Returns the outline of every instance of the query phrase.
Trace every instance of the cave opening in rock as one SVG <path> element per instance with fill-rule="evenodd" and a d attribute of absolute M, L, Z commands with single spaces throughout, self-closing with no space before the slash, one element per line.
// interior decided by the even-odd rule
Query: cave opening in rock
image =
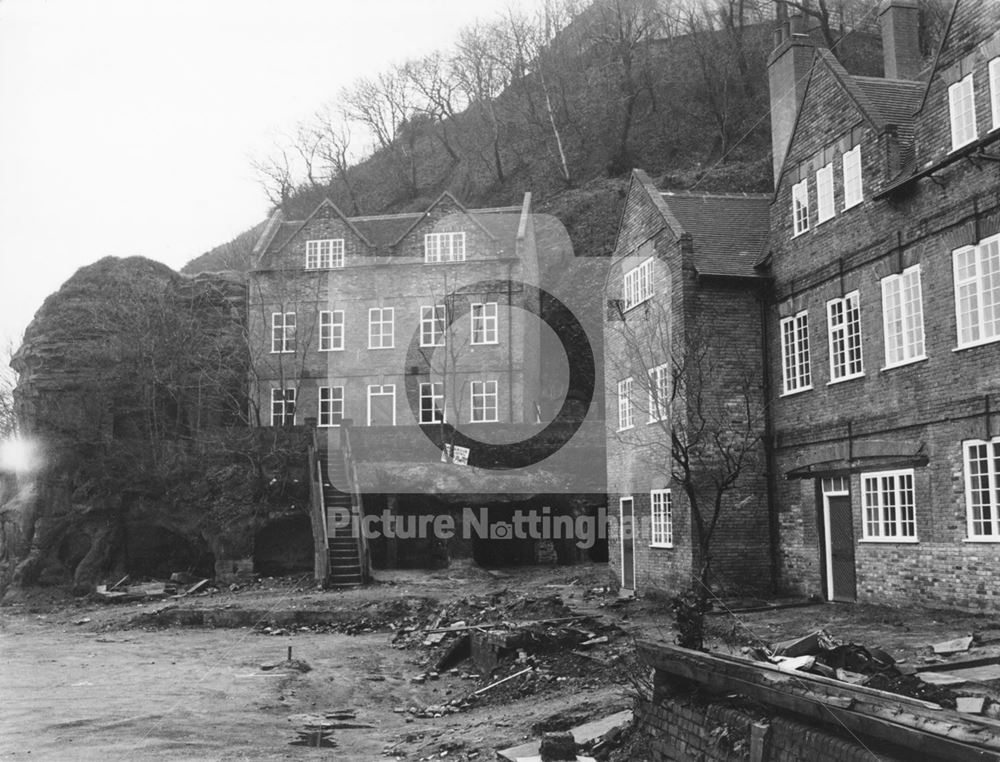
<path fill-rule="evenodd" d="M 254 572 L 264 576 L 277 576 L 312 572 L 314 563 L 314 549 L 311 523 L 309 516 L 304 513 L 277 518 L 268 522 L 257 531 L 254 541 Z"/>
<path fill-rule="evenodd" d="M 215 558 L 208 545 L 199 537 L 186 536 L 156 524 L 130 522 L 126 530 L 126 565 L 128 573 L 134 578 L 147 577 L 158 579 L 168 579 L 173 572 L 186 572 L 211 579 L 214 575 Z"/>

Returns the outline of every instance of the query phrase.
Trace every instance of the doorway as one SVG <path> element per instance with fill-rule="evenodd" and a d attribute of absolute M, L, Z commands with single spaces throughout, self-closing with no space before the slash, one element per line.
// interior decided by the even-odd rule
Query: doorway
<path fill-rule="evenodd" d="M 831 601 L 852 602 L 856 601 L 856 576 L 854 530 L 849 477 L 824 478 L 821 483 L 822 499 L 826 593 L 827 599 Z"/>
<path fill-rule="evenodd" d="M 621 588 L 629 590 L 635 590 L 635 565 L 634 542 L 634 505 L 632 497 L 622 497 L 620 501 L 620 525 L 621 567 L 622 573 Z"/>

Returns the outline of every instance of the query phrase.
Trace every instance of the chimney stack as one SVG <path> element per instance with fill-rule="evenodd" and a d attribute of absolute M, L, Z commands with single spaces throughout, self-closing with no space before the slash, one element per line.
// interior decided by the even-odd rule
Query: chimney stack
<path fill-rule="evenodd" d="M 919 16 L 917 0 L 882 0 L 879 10 L 884 60 L 884 74 L 885 78 L 912 80 L 916 79 L 920 69 L 921 60 L 919 47 L 918 26 Z"/>
<path fill-rule="evenodd" d="M 788 18 L 786 5 L 779 0 L 777 7 L 777 20 L 778 27 L 775 31 L 776 46 L 768 62 L 773 169 L 775 186 L 787 151 L 799 108 L 815 53 L 814 43 L 806 31 L 803 18 L 798 13 Z"/>

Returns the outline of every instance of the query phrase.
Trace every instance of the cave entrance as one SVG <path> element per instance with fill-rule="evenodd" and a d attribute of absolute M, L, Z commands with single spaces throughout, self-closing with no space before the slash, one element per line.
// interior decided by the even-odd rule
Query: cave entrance
<path fill-rule="evenodd" d="M 257 531 L 254 540 L 254 572 L 264 576 L 277 576 L 312 572 L 314 568 L 314 545 L 310 518 L 303 513 L 274 519 L 268 522 Z"/>
<path fill-rule="evenodd" d="M 200 538 L 188 537 L 161 526 L 135 522 L 128 524 L 126 530 L 126 553 L 128 573 L 133 576 L 166 579 L 175 572 L 185 572 L 208 578 L 214 577 L 215 558 L 208 545 Z"/>

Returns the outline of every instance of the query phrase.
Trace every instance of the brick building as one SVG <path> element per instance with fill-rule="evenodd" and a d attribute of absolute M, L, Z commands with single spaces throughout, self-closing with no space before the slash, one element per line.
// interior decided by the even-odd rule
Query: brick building
<path fill-rule="evenodd" d="M 775 180 L 768 271 L 773 280 L 774 306 L 767 323 L 768 372 L 775 380 L 770 400 L 782 588 L 836 600 L 901 601 L 993 608 L 1000 603 L 1000 330 L 1000 14 L 990 0 L 957 0 L 931 71 L 920 72 L 915 0 L 884 0 L 880 8 L 886 78 L 850 75 L 829 51 L 814 46 L 795 17 L 784 27 L 770 63 Z"/>
<path fill-rule="evenodd" d="M 605 285 L 609 301 L 604 329 L 609 510 L 609 558 L 615 580 L 626 589 L 675 589 L 689 586 L 701 563 L 699 537 L 709 537 L 714 582 L 729 588 L 768 585 L 771 553 L 763 474 L 764 404 L 763 327 L 766 281 L 754 267 L 766 251 L 768 196 L 661 193 L 639 169 L 632 176 Z M 697 516 L 712 522 L 716 494 L 723 498 L 716 528 L 698 531 Z M 728 477 L 736 478 L 732 488 L 717 493 L 713 484 Z M 692 476 L 686 479 L 681 458 L 692 460 Z M 686 484 L 692 488 L 700 506 L 695 513 Z M 684 440 L 684 446 L 671 448 L 671 441 Z"/>
<path fill-rule="evenodd" d="M 538 385 L 538 327 L 529 310 L 515 309 L 531 296 L 509 285 L 538 278 L 529 193 L 521 207 L 467 211 L 447 192 L 423 213 L 347 218 L 327 199 L 304 221 L 271 220 L 257 246 L 258 263 L 250 278 L 250 328 L 254 359 L 253 393 L 260 425 L 301 424 L 314 417 L 320 427 L 338 426 L 345 417 L 356 426 L 389 427 L 440 422 L 469 423 L 534 421 L 540 400 Z M 406 378 L 417 376 L 416 398 L 408 400 Z"/>

